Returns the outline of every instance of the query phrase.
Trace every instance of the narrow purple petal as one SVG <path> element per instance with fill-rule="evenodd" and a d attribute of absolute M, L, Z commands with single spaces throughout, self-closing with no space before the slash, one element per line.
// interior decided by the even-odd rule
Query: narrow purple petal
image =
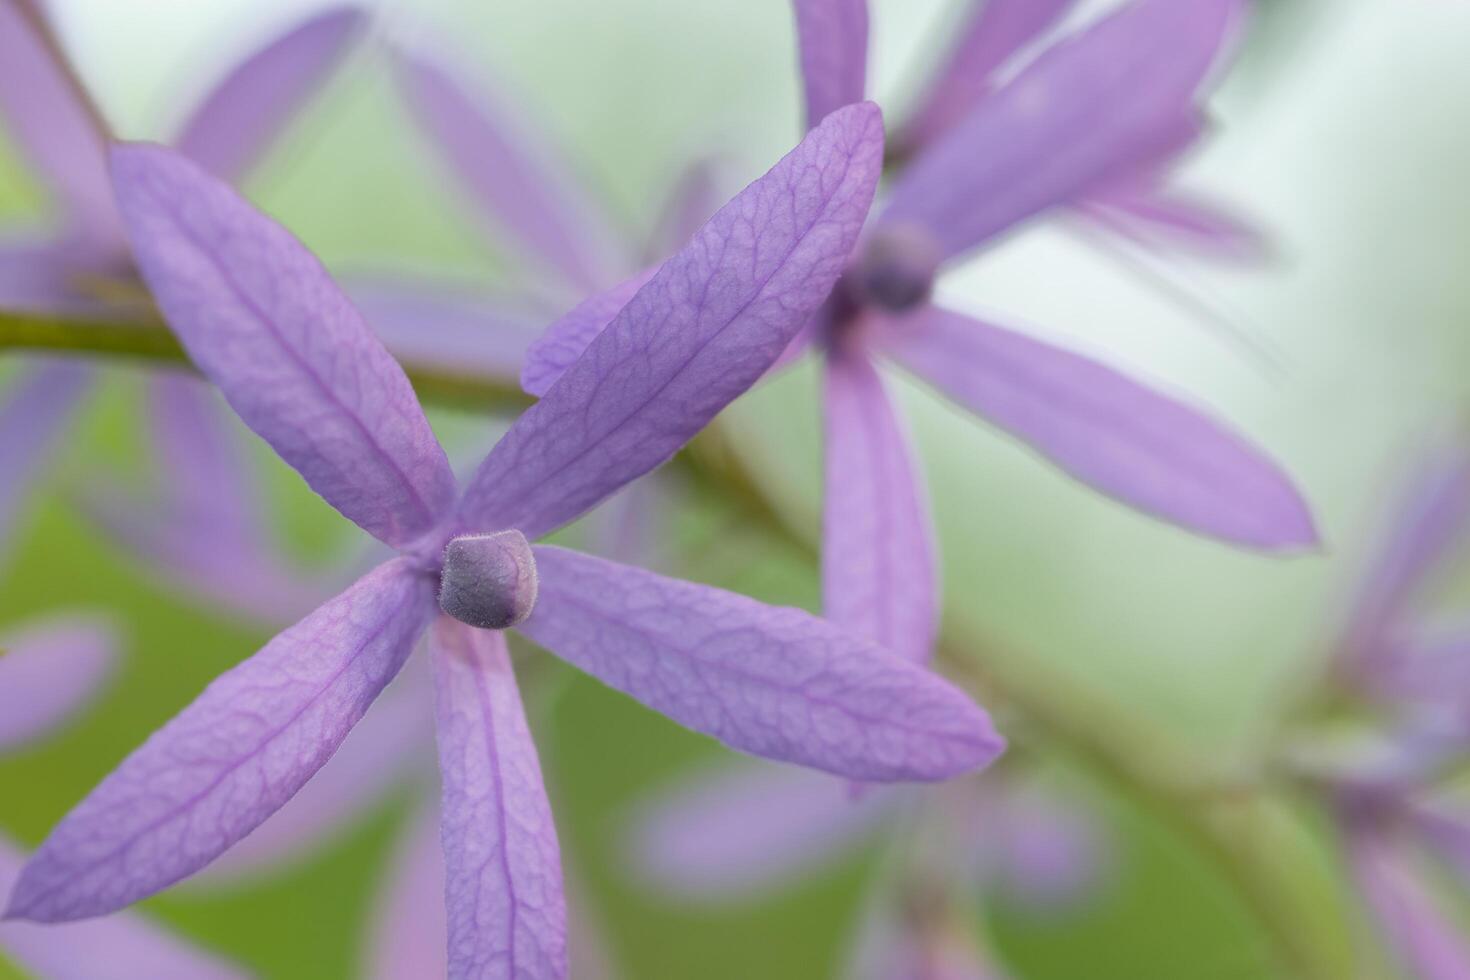
<path fill-rule="evenodd" d="M 5 916 L 49 923 L 111 912 L 154 893 L 204 867 L 285 804 L 330 757 L 404 661 L 433 610 L 433 582 L 403 558 L 385 564 L 272 641 L 254 656 L 219 677 L 192 703 L 127 758 L 58 825 L 29 862 L 12 896 Z"/>
<path fill-rule="evenodd" d="M 679 723 L 749 753 L 868 781 L 937 780 L 980 767 L 995 758 L 1005 747 L 986 716 L 968 697 L 935 675 L 800 610 L 770 606 L 711 587 L 675 580 L 563 549 L 542 546 L 534 549 L 541 581 L 536 609 L 519 630 L 558 656 Z"/>
<path fill-rule="evenodd" d="M 163 978 L 188 978 L 192 980 L 242 980 L 248 974 L 132 912 L 122 912 L 101 919 L 61 926 L 41 926 L 18 922 L 0 922 L 0 953 L 44 980 L 159 980 Z M 0 837 L 0 894 L 8 894 L 20 873 L 25 856 Z"/>
<path fill-rule="evenodd" d="M 547 321 L 544 313 L 508 298 L 468 291 L 462 285 L 377 277 L 372 279 L 353 279 L 342 283 L 352 301 L 388 349 L 402 362 L 475 374 L 514 383 L 518 378 L 528 350 Z"/>
<path fill-rule="evenodd" d="M 1367 693 L 1389 700 L 1427 705 L 1444 705 L 1453 708 L 1470 707 L 1470 624 L 1462 620 L 1446 624 L 1425 625 L 1392 630 L 1390 635 L 1364 635 L 1372 643 L 1362 646 L 1361 660 L 1355 661 L 1359 682 Z"/>
<path fill-rule="evenodd" d="M 57 447 L 58 441 L 91 388 L 96 373 L 91 366 L 77 361 L 58 360 L 45 362 L 11 381 L 0 403 L 0 513 L 0 554 L 8 550 L 18 513 L 26 497 L 42 473 Z"/>
<path fill-rule="evenodd" d="M 445 870 L 437 806 L 423 806 L 414 816 L 391 861 L 387 882 L 382 888 L 368 932 L 369 944 L 365 974 L 371 980 L 401 980 L 448 977 L 447 939 L 448 925 L 445 908 Z"/>
<path fill-rule="evenodd" d="M 709 219 L 726 199 L 720 189 L 722 185 L 721 176 L 725 168 L 719 158 L 705 157 L 695 160 L 682 170 L 673 183 L 651 235 L 645 257 L 648 262 L 654 262 L 679 250 Z"/>
<path fill-rule="evenodd" d="M 659 794 L 639 807 L 629 845 L 636 875 L 672 895 L 702 898 L 739 898 L 780 887 L 813 874 L 839 858 L 877 828 L 903 798 L 899 790 L 885 787 L 854 796 L 849 783 L 821 774 L 788 767 L 741 765 L 698 775 Z"/>
<path fill-rule="evenodd" d="M 255 164 L 312 94 L 320 88 L 367 25 L 367 15 L 351 6 L 329 9 L 269 42 L 235 67 L 209 93 L 189 117 L 172 143 L 177 149 L 224 180 L 236 182 Z"/>
<path fill-rule="evenodd" d="M 79 267 L 96 257 L 92 248 L 74 242 L 24 236 L 7 237 L 0 241 L 0 309 L 58 315 L 99 316 L 105 314 L 101 304 L 78 293 L 74 286 L 74 276 Z"/>
<path fill-rule="evenodd" d="M 1136 188 L 1100 192 L 1081 204 L 1083 212 L 1110 230 L 1148 245 L 1188 249 L 1208 257 L 1259 262 L 1269 254 L 1269 246 L 1261 230 L 1214 204 L 1157 188 Z"/>
<path fill-rule="evenodd" d="M 912 162 L 894 186 L 882 225 L 917 227 L 932 236 L 942 255 L 951 258 L 987 241 L 1020 222 L 1048 208 L 1073 201 L 1133 168 L 1152 162 L 1179 131 L 1180 120 L 1193 115 L 1195 94 L 1235 21 L 1239 0 L 1137 0 L 1077 37 L 1053 46 L 1008 84 L 976 106 L 960 123 Z"/>
<path fill-rule="evenodd" d="M 314 257 L 284 229 L 183 156 L 158 147 L 129 144 L 113 151 L 113 171 L 120 205 L 139 264 L 167 320 L 202 371 L 216 383 L 240 416 L 341 513 L 390 545 L 401 546 L 433 526 L 455 497 L 455 478 L 404 373 Z"/>
<path fill-rule="evenodd" d="M 430 756 L 432 731 L 427 685 L 417 682 L 417 668 L 411 663 L 388 687 L 348 735 L 337 752 L 283 807 L 186 883 L 188 887 L 226 887 L 286 869 L 292 861 L 312 849 L 325 846 L 355 821 L 360 821 L 419 766 L 426 764 Z"/>
<path fill-rule="evenodd" d="M 891 352 L 898 361 L 962 405 L 1019 438 L 1079 480 L 1128 505 L 1194 531 L 1250 547 L 1276 550 L 1306 547 L 1318 541 L 1307 506 L 1278 466 L 1235 434 L 1188 406 L 1144 387 L 1098 362 L 956 313 L 932 307 L 921 314 L 892 322 Z"/>
<path fill-rule="evenodd" d="M 971 0 L 969 15 L 957 35 L 948 57 L 929 83 L 910 119 L 903 128 L 899 141 L 906 152 L 913 152 L 942 135 L 994 89 L 996 72 L 1020 50 L 1056 24 L 1077 0 Z"/>
<path fill-rule="evenodd" d="M 535 139 L 529 126 L 491 98 L 488 86 L 470 87 L 455 73 L 424 57 L 397 49 L 395 79 L 414 118 L 444 162 L 485 215 L 517 237 L 526 248 L 584 292 L 604 287 L 617 263 L 610 243 L 616 240 L 605 217 L 578 187 L 556 154 L 541 140 Z"/>
<path fill-rule="evenodd" d="M 1453 799 L 1434 799 L 1418 802 L 1412 806 L 1410 813 L 1415 825 L 1428 845 L 1456 872 L 1462 882 L 1470 887 L 1470 806 L 1462 795 Z"/>
<path fill-rule="evenodd" d="M 875 368 L 864 352 L 836 351 L 829 356 L 825 388 L 825 482 L 822 551 L 823 615 L 834 623 L 911 662 L 922 664 L 930 659 L 939 616 L 936 556 L 926 494 L 905 430 Z"/>
<path fill-rule="evenodd" d="M 436 690 L 436 718 L 443 785 L 442 834 L 445 859 L 450 978 L 562 978 L 567 975 L 566 916 L 558 842 L 536 752 L 519 697 L 503 633 L 475 629 L 441 616 L 430 631 Z"/>
<path fill-rule="evenodd" d="M 868 12 L 866 0 L 793 0 L 802 75 L 805 93 L 806 121 L 808 128 L 816 127 L 828 114 L 846 105 L 862 101 L 865 97 L 868 36 Z"/>
<path fill-rule="evenodd" d="M 96 694 L 116 660 L 118 640 L 112 628 L 105 620 L 72 615 L 54 617 L 29 624 L 24 630 L 8 634 L 0 643 L 0 733 L 0 752 L 8 751 L 20 743 L 40 737 L 69 718 Z"/>
<path fill-rule="evenodd" d="M 655 265 L 608 289 L 592 295 L 549 326 L 527 349 L 520 377 L 521 387 L 529 394 L 541 398 L 581 356 L 596 338 L 660 269 Z"/>
<path fill-rule="evenodd" d="M 768 173 L 723 207 L 685 248 L 666 262 L 542 399 L 518 419 L 473 478 L 460 504 L 460 523 L 474 531 L 515 527 L 532 539 L 572 520 L 637 477 L 665 462 L 723 408 L 760 378 L 830 292 L 851 250 L 872 197 L 881 167 L 882 125 L 877 107 L 864 103 L 834 113 Z"/>
<path fill-rule="evenodd" d="M 57 47 L 38 5 L 27 0 L 0 4 L 0 112 L 5 127 L 31 161 L 40 177 L 53 188 L 77 231 L 97 240 L 98 245 L 119 243 L 121 239 L 105 162 L 106 127 Z"/>
<path fill-rule="evenodd" d="M 1350 862 L 1363 896 L 1374 914 L 1380 928 L 1409 974 L 1420 980 L 1470 980 L 1470 949 L 1462 932 L 1442 908 L 1403 848 L 1375 829 L 1353 833 L 1348 845 Z"/>

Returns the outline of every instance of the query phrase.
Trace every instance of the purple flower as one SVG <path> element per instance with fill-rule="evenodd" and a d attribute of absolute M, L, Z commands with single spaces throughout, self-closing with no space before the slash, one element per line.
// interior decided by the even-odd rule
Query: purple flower
<path fill-rule="evenodd" d="M 225 674 L 123 763 L 58 826 L 26 867 L 7 914 L 46 922 L 80 918 L 125 906 L 201 869 L 279 809 L 328 760 L 429 627 L 435 678 L 451 974 L 565 974 L 564 919 L 556 838 L 503 635 L 438 614 L 437 595 L 450 594 L 464 617 L 514 623 L 528 638 L 657 710 L 739 749 L 864 780 L 939 779 L 982 765 L 1002 748 L 983 713 L 947 683 L 813 617 L 557 548 L 527 543 L 567 523 L 664 460 L 764 372 L 828 293 L 851 248 L 878 177 L 883 132 L 876 108 L 864 105 L 837 112 L 770 172 L 726 205 L 634 298 L 556 385 L 497 444 L 461 493 L 403 373 L 313 257 L 291 236 L 185 158 L 156 147 L 120 147 L 112 160 L 117 197 L 140 265 L 160 307 L 198 366 L 218 385 L 236 412 L 337 509 L 399 553 Z M 490 590 L 476 596 L 442 558 L 450 546 L 472 556 L 472 577 Z"/>
<path fill-rule="evenodd" d="M 1152 165 L 1194 127 L 1197 92 L 1237 16 L 1238 0 L 1138 0 L 1080 33 L 1054 44 L 1003 85 L 985 86 L 953 123 L 932 134 L 894 183 L 886 205 L 869 227 L 856 256 L 806 332 L 825 354 L 826 498 L 823 534 L 824 609 L 829 618 L 918 663 L 930 655 L 938 617 L 936 562 L 927 501 L 910 445 L 877 366 L 889 358 L 962 406 L 1015 435 L 1075 477 L 1146 513 L 1233 543 L 1269 550 L 1301 548 L 1317 541 L 1307 507 L 1276 465 L 1230 431 L 1187 405 L 1150 390 L 1099 363 L 929 302 L 934 277 L 946 263 L 1000 238 L 1016 225 L 1058 206 L 1075 203 L 1116 177 Z M 795 4 L 810 119 L 862 96 L 866 12 L 862 0 L 800 0 Z M 534 395 L 545 391 L 640 285 L 637 278 L 588 300 L 555 324 L 529 350 L 521 384 Z M 1041 26 L 1022 28 L 1016 3 L 992 8 L 1005 22 L 1003 44 L 1018 44 Z"/>
<path fill-rule="evenodd" d="M 44 737 L 76 714 L 97 692 L 107 678 L 116 659 L 117 637 L 104 619 L 69 614 L 37 622 L 4 638 L 0 666 L 0 753 Z M 46 928 L 23 923 L 0 923 L 0 952 L 23 967 L 51 980 L 152 980 L 159 977 L 197 977 L 201 980 L 227 980 L 244 974 L 156 926 L 137 913 L 124 912 L 91 922 Z M 0 891 L 8 892 L 18 877 L 26 857 L 0 834 Z"/>

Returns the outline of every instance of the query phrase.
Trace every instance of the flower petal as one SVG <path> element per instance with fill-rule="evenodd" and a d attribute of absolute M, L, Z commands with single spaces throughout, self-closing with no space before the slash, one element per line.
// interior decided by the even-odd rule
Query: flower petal
<path fill-rule="evenodd" d="M 932 78 L 911 117 L 903 128 L 899 141 L 905 152 L 912 153 L 945 133 L 995 88 L 995 73 L 1022 48 L 1051 28 L 1075 5 L 1076 0 L 973 0 L 967 20 L 960 29 L 946 60 Z"/>
<path fill-rule="evenodd" d="M 1269 246 L 1261 230 L 1214 204 L 1158 188 L 1119 188 L 1094 194 L 1080 205 L 1084 213 L 1110 230 L 1146 244 L 1187 249 L 1208 257 L 1250 261 L 1264 260 L 1269 253 Z"/>
<path fill-rule="evenodd" d="M 854 350 L 830 354 L 826 377 L 825 485 L 822 548 L 823 615 L 834 623 L 915 664 L 929 661 L 939 618 L 936 558 L 926 493 L 903 426 L 876 370 L 865 354 Z"/>
<path fill-rule="evenodd" d="M 805 93 L 806 121 L 808 128 L 814 127 L 832 112 L 846 105 L 862 101 L 865 97 L 868 36 L 868 13 L 866 0 L 793 0 L 801 68 Z"/>
<path fill-rule="evenodd" d="M 503 633 L 475 629 L 441 616 L 430 631 L 436 690 L 436 717 L 443 788 L 442 833 L 446 868 L 450 977 L 558 978 L 567 976 L 566 915 L 558 842 L 536 752 L 519 697 Z"/>
<path fill-rule="evenodd" d="M 881 166 L 882 130 L 878 108 L 864 103 L 835 112 L 766 175 L 740 193 L 709 221 L 689 245 L 665 263 L 543 398 L 520 417 L 475 474 L 460 504 L 460 521 L 469 530 L 519 529 L 531 540 L 575 518 L 628 483 L 666 461 L 723 408 L 760 378 L 830 292 L 851 250 L 872 197 Z"/>
<path fill-rule="evenodd" d="M 342 285 L 379 338 L 400 361 L 484 376 L 516 384 L 529 348 L 545 324 L 546 318 L 541 312 L 498 296 L 468 291 L 461 286 L 429 281 L 378 278 L 345 280 Z"/>
<path fill-rule="evenodd" d="M 120 205 L 139 264 L 166 318 L 200 369 L 217 384 L 241 418 L 343 514 L 388 544 L 401 546 L 434 525 L 453 500 L 456 485 L 448 461 L 430 429 L 406 376 L 315 258 L 284 229 L 183 156 L 158 147 L 131 144 L 113 150 L 113 171 Z"/>
<path fill-rule="evenodd" d="M 286 803 L 329 758 L 404 661 L 433 610 L 433 581 L 403 558 L 384 564 L 216 680 L 192 703 L 127 758 L 57 826 L 28 863 L 11 897 L 6 917 L 55 922 L 107 913 L 149 896 L 205 866 Z"/>
<path fill-rule="evenodd" d="M 471 88 L 461 79 L 466 77 L 419 54 L 396 48 L 396 81 L 412 115 L 451 172 L 484 214 L 516 236 L 524 246 L 583 292 L 604 287 L 610 279 L 609 270 L 618 266 L 611 243 L 616 240 L 606 218 L 577 186 L 554 151 L 534 137 L 529 126 L 492 100 L 486 86 Z"/>
<path fill-rule="evenodd" d="M 69 615 L 53 617 L 29 624 L 23 631 L 8 634 L 0 645 L 0 735 L 0 753 L 22 742 L 39 737 L 65 721 L 94 695 L 110 672 L 117 655 L 118 639 L 108 621 L 101 619 Z"/>
<path fill-rule="evenodd" d="M 104 157 L 107 137 L 104 123 L 62 55 L 37 4 L 26 2 L 0 3 L 0 111 L 6 128 L 30 159 L 38 175 L 53 188 L 77 231 L 96 240 L 99 245 L 122 242 Z"/>
<path fill-rule="evenodd" d="M 773 607 L 711 587 L 684 582 L 558 548 L 535 547 L 540 586 L 536 609 L 519 630 L 558 656 L 683 725 L 713 737 L 738 750 L 862 780 L 883 781 L 942 779 L 989 763 L 1005 746 L 985 715 L 970 699 L 939 677 L 798 609 Z"/>
<path fill-rule="evenodd" d="M 1382 832 L 1370 829 L 1353 833 L 1349 842 L 1350 863 L 1364 898 L 1373 912 L 1381 929 L 1410 975 L 1421 980 L 1466 980 L 1470 975 L 1470 951 L 1461 932 L 1441 907 L 1404 850 Z"/>
<path fill-rule="evenodd" d="M 423 806 L 413 817 L 392 858 L 387 883 L 381 888 L 370 928 L 366 973 L 369 980 L 448 977 L 446 938 L 449 932 L 445 909 L 445 870 L 437 806 Z"/>
<path fill-rule="evenodd" d="M 520 377 L 521 387 L 529 394 L 542 398 L 598 336 L 659 270 L 659 266 L 652 266 L 613 287 L 592 295 L 549 326 L 527 349 Z"/>
<path fill-rule="evenodd" d="M 327 10 L 265 44 L 236 66 L 214 87 L 188 118 L 172 145 L 225 181 L 236 182 L 255 164 L 312 94 L 320 88 L 356 39 L 363 35 L 368 19 L 362 11 L 349 5 Z"/>
<path fill-rule="evenodd" d="M 934 308 L 892 324 L 891 352 L 897 360 L 962 405 L 1023 440 L 1076 478 L 1128 505 L 1191 530 L 1238 544 L 1264 549 L 1290 549 L 1311 546 L 1318 540 L 1306 505 L 1279 467 L 1248 443 L 1195 410 L 1144 387 L 1098 362 L 956 313 Z"/>
<path fill-rule="evenodd" d="M 795 768 L 766 765 L 741 765 L 703 773 L 662 792 L 639 806 L 630 844 L 636 874 L 669 894 L 707 899 L 741 897 L 787 885 L 842 857 L 892 813 L 901 796 L 894 788 L 875 788 L 855 795 L 849 782 Z"/>
<path fill-rule="evenodd" d="M 1050 207 L 1070 202 L 1134 167 L 1153 161 L 1165 145 L 1173 146 L 1181 118 L 1193 114 L 1195 93 L 1235 21 L 1239 0 L 1138 0 L 1076 37 L 1051 47 L 1005 86 L 976 106 L 961 122 L 912 162 L 896 183 L 880 224 L 920 228 L 932 236 L 942 256 L 952 257 L 988 241 L 1014 225 Z"/>
<path fill-rule="evenodd" d="M 61 926 L 41 926 L 17 922 L 0 922 L 0 952 L 37 976 L 52 980 L 158 980 L 162 978 L 188 978 L 192 980 L 242 980 L 248 974 L 132 912 L 123 912 L 100 919 Z M 0 894 L 9 893 L 21 869 L 25 856 L 0 837 Z"/>
<path fill-rule="evenodd" d="M 691 162 L 682 170 L 674 181 L 650 236 L 645 255 L 648 262 L 657 261 L 681 248 L 708 220 L 718 209 L 725 198 L 721 191 L 724 162 L 715 157 L 702 157 Z"/>
<path fill-rule="evenodd" d="M 107 312 L 101 304 L 82 295 L 74 288 L 74 277 L 79 268 L 84 268 L 96 256 L 91 247 L 75 242 L 19 235 L 0 240 L 0 310 L 101 318 Z"/>
<path fill-rule="evenodd" d="M 41 474 L 56 448 L 59 439 L 85 397 L 91 390 L 96 371 L 90 366 L 76 361 L 57 360 L 45 362 L 11 382 L 0 405 L 0 487 L 0 554 L 8 550 L 16 519 L 25 498 Z"/>

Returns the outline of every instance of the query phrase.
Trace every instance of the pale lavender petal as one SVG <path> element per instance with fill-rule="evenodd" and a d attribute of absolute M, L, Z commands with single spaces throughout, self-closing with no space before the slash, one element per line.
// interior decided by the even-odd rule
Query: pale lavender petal
<path fill-rule="evenodd" d="M 366 973 L 369 980 L 409 980 L 448 977 L 447 947 L 448 925 L 445 907 L 445 873 L 438 807 L 424 806 L 415 814 L 390 863 L 388 878 L 378 898 L 369 931 Z"/>
<path fill-rule="evenodd" d="M 903 128 L 899 142 L 905 152 L 911 153 L 945 133 L 995 87 L 995 72 L 1021 49 L 1055 25 L 1077 0 L 971 0 L 969 15 L 957 35 L 947 58 L 926 87 L 917 107 Z"/>
<path fill-rule="evenodd" d="M 7 957 L 44 980 L 160 980 L 164 978 L 188 978 L 192 980 L 242 980 L 246 973 L 132 912 L 124 912 L 91 921 L 57 926 L 10 922 L 0 923 L 0 957 Z M 0 894 L 8 894 L 19 876 L 25 856 L 0 837 Z"/>
<path fill-rule="evenodd" d="M 1002 799 L 973 825 L 975 836 L 989 838 L 987 871 L 991 876 L 990 884 L 998 895 L 1044 910 L 1079 900 L 1100 883 L 1104 872 L 1106 850 L 1098 824 L 1076 801 L 1060 797 L 1034 784 L 1006 786 Z"/>
<path fill-rule="evenodd" d="M 1353 833 L 1348 843 L 1350 863 L 1363 895 L 1386 938 L 1410 975 L 1421 980 L 1470 980 L 1470 947 L 1461 931 L 1442 908 L 1406 852 L 1382 832 L 1370 829 Z"/>
<path fill-rule="evenodd" d="M 1029 444 L 1071 475 L 1121 502 L 1194 531 L 1255 548 L 1278 550 L 1311 546 L 1318 540 L 1307 506 L 1279 467 L 1247 442 L 1194 409 L 1151 390 L 1090 359 L 955 313 L 932 307 L 920 314 L 891 322 L 890 354 L 952 399 Z"/>
<path fill-rule="evenodd" d="M 96 369 L 79 361 L 56 360 L 46 362 L 12 380 L 0 404 L 0 504 L 0 555 L 8 551 L 17 516 L 25 499 L 56 450 L 59 439 L 92 387 Z"/>
<path fill-rule="evenodd" d="M 593 294 L 549 326 L 527 348 L 519 379 L 523 390 L 537 397 L 543 397 L 633 298 L 659 271 L 659 266 L 651 266 L 634 276 L 606 290 Z"/>
<path fill-rule="evenodd" d="M 1193 116 L 1195 94 L 1235 21 L 1240 0 L 1138 0 L 1076 37 L 1054 46 L 1025 68 L 1015 79 L 976 106 L 964 119 L 911 163 L 897 181 L 880 224 L 918 228 L 931 235 L 942 256 L 953 257 L 983 243 L 1037 213 L 1074 200 L 1134 169 L 1152 162 L 1176 138 L 1181 120 Z"/>
<path fill-rule="evenodd" d="M 909 661 L 922 664 L 930 659 L 939 616 L 936 557 L 926 492 L 907 435 L 879 375 L 864 352 L 835 350 L 829 357 L 825 387 L 825 478 L 822 554 L 823 614 L 827 619 Z"/>
<path fill-rule="evenodd" d="M 40 737 L 67 720 L 95 695 L 110 672 L 117 655 L 118 639 L 110 624 L 104 619 L 67 615 L 34 622 L 19 632 L 12 632 L 0 641 L 0 753 L 11 749 L 19 743 Z"/>
<path fill-rule="evenodd" d="M 1268 255 L 1269 247 L 1261 230 L 1214 204 L 1157 188 L 1139 188 L 1130 190 L 1118 189 L 1097 193 L 1079 205 L 1083 212 L 1110 230 L 1146 244 L 1187 248 L 1206 256 L 1239 260 L 1260 261 Z"/>
<path fill-rule="evenodd" d="M 51 239 L 17 236 L 0 241 L 0 308 L 5 310 L 59 315 L 96 316 L 103 312 L 97 302 L 78 293 L 74 286 L 74 276 L 80 264 L 91 260 L 93 254 L 90 249 Z"/>
<path fill-rule="evenodd" d="M 1426 841 L 1456 872 L 1462 881 L 1470 886 L 1470 807 L 1463 796 L 1452 800 L 1437 799 L 1417 802 L 1409 809 L 1415 825 Z"/>
<path fill-rule="evenodd" d="M 617 267 L 608 221 L 566 172 L 558 157 L 543 141 L 534 138 L 529 126 L 491 98 L 488 85 L 471 88 L 457 74 L 420 55 L 397 49 L 395 78 L 412 114 L 446 164 L 485 215 L 508 230 L 543 261 L 585 292 L 604 287 L 610 279 L 609 270 Z"/>
<path fill-rule="evenodd" d="M 0 4 L 0 114 L 7 129 L 31 161 L 40 177 L 55 190 L 77 231 L 94 239 L 98 245 L 115 244 L 121 240 L 105 159 L 106 128 L 88 96 L 66 63 L 38 6 L 28 0 Z"/>
<path fill-rule="evenodd" d="M 6 916 L 49 923 L 111 912 L 150 895 L 204 867 L 285 804 L 330 757 L 404 661 L 433 610 L 433 581 L 404 558 L 381 566 L 271 642 L 252 657 L 219 677 L 192 703 L 129 756 L 58 825 L 29 862 L 12 895 Z"/>
<path fill-rule="evenodd" d="M 428 685 L 414 682 L 417 672 L 411 664 L 388 687 L 343 742 L 339 750 L 298 793 L 257 828 L 184 884 L 190 887 L 230 887 L 253 878 L 280 872 L 304 853 L 327 844 L 382 803 L 388 792 L 408 779 L 413 768 L 426 764 L 430 756 L 432 731 Z"/>
<path fill-rule="evenodd" d="M 538 337 L 547 320 L 546 315 L 522 302 L 470 291 L 456 284 L 379 277 L 349 279 L 341 284 L 386 347 L 402 362 L 481 375 L 494 380 L 517 383 L 527 350 Z"/>
<path fill-rule="evenodd" d="M 653 886 L 674 895 L 702 898 L 742 898 L 786 885 L 813 874 L 842 857 L 879 826 L 903 798 L 900 790 L 885 787 L 854 795 L 850 783 L 821 774 L 788 767 L 743 765 L 701 774 L 677 784 L 639 805 L 629 844 L 635 873 Z"/>
<path fill-rule="evenodd" d="M 1371 646 L 1365 648 L 1359 681 L 1369 693 L 1395 701 L 1470 707 L 1470 623 L 1458 621 L 1448 624 L 1425 625 L 1393 631 L 1391 635 L 1375 635 Z"/>
<path fill-rule="evenodd" d="M 450 978 L 561 978 L 567 976 L 566 913 L 558 842 L 536 752 L 519 697 L 503 633 L 475 629 L 441 616 L 430 631 L 436 690 L 436 721 L 443 786 L 442 835 L 445 859 Z"/>
<path fill-rule="evenodd" d="M 519 630 L 556 655 L 677 722 L 745 752 L 871 781 L 938 780 L 988 764 L 1005 745 L 972 700 L 937 676 L 799 609 L 769 606 L 729 592 L 664 577 L 559 548 L 541 546 L 534 549 L 541 582 L 536 609 Z"/>
<path fill-rule="evenodd" d="M 325 11 L 261 47 L 237 66 L 214 87 L 188 118 L 172 145 L 224 180 L 237 181 L 255 164 L 307 100 L 320 88 L 367 25 L 365 13 L 346 5 Z"/>
<path fill-rule="evenodd" d="M 865 97 L 868 36 L 868 13 L 866 0 L 793 0 L 805 97 L 807 127 L 814 127 L 832 112 L 846 105 L 862 101 Z"/>
<path fill-rule="evenodd" d="M 663 209 L 650 237 L 645 256 L 647 261 L 654 262 L 680 249 L 713 215 L 726 198 L 721 192 L 721 175 L 726 168 L 721 161 L 710 156 L 693 161 L 679 174 L 667 196 Z"/>
<path fill-rule="evenodd" d="M 403 545 L 433 526 L 455 497 L 455 478 L 404 373 L 312 254 L 284 229 L 183 156 L 158 147 L 131 144 L 113 150 L 113 171 L 120 205 L 139 264 L 167 320 L 201 370 L 215 382 L 240 416 L 341 513 L 390 545 Z"/>
<path fill-rule="evenodd" d="M 515 527 L 533 539 L 577 517 L 636 478 L 666 461 L 730 402 L 758 380 L 826 298 L 844 266 L 872 198 L 881 167 L 882 125 L 877 107 L 864 103 L 835 112 L 777 165 L 718 212 L 683 250 L 667 261 L 553 387 L 513 425 L 472 480 L 459 507 L 461 525 L 477 531 Z"/>

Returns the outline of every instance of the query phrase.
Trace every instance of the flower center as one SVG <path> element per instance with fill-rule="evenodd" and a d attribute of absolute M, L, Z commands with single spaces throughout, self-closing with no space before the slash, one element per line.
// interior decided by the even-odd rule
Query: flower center
<path fill-rule="evenodd" d="M 471 626 L 496 630 L 506 629 L 523 621 L 531 614 L 537 597 L 538 581 L 533 553 L 525 537 L 516 529 L 487 534 L 458 536 L 449 541 L 444 550 L 439 597 L 439 605 L 446 614 Z"/>
<path fill-rule="evenodd" d="M 849 276 L 858 301 L 892 312 L 905 312 L 928 300 L 940 258 L 938 247 L 928 233 L 916 227 L 899 225 L 878 231 L 867 241 Z"/>

